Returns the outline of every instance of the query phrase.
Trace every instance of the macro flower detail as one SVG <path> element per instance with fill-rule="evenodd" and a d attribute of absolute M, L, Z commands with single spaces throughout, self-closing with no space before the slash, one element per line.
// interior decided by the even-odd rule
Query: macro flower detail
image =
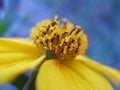
<path fill-rule="evenodd" d="M 109 80 L 110 80 L 115 83 L 115 84 L 120 85 L 120 72 L 110 67 L 103 65 L 92 60 L 86 56 L 84 54 L 87 48 L 87 38 L 83 31 L 83 29 L 79 26 L 75 26 L 66 19 L 63 19 L 62 23 L 60 23 L 58 18 L 57 16 L 52 20 L 44 20 L 36 25 L 36 26 L 32 28 L 30 36 L 30 39 L 22 38 L 0 38 L 0 84 L 6 83 L 11 81 L 15 79 L 17 76 L 26 71 L 31 70 L 35 68 L 41 63 L 42 63 L 38 71 L 35 84 L 36 88 L 36 90 L 113 90 L 113 88 L 110 83 Z M 46 53 L 51 56 L 48 60 Z"/>
<path fill-rule="evenodd" d="M 32 30 L 31 37 L 37 45 L 37 46 L 42 47 L 46 47 L 50 49 L 51 53 L 52 54 L 58 58 L 63 58 L 63 59 L 68 57 L 72 57 L 72 56 L 74 57 L 75 55 L 84 54 L 84 53 L 87 48 L 87 38 L 85 34 L 83 32 L 82 28 L 80 26 L 76 26 L 74 27 L 70 22 L 65 19 L 63 21 L 61 25 L 60 24 L 60 23 L 57 16 L 56 16 L 53 21 L 47 20 L 42 21 L 42 22 L 37 24 Z"/>

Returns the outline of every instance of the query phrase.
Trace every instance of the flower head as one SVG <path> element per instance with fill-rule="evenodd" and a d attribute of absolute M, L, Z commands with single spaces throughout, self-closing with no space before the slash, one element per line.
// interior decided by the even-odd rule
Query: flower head
<path fill-rule="evenodd" d="M 60 23 L 57 16 L 52 20 L 45 20 L 40 23 L 37 24 L 32 30 L 30 36 L 31 39 L 19 38 L 12 38 L 8 39 L 0 38 L 0 84 L 8 82 L 13 80 L 20 74 L 24 72 L 32 69 L 39 65 L 43 60 L 46 60 L 42 64 L 38 71 L 39 71 L 37 75 L 36 82 L 36 90 L 114 90 L 109 82 L 109 80 L 110 80 L 119 85 L 120 85 L 120 72 L 112 68 L 98 63 L 90 59 L 84 55 L 84 53 L 87 47 L 87 38 L 85 34 L 83 33 L 83 29 L 79 26 L 75 26 L 67 20 L 65 18 L 61 24 Z M 45 51 L 46 52 L 51 55 L 51 58 L 47 59 L 46 56 Z M 49 52 L 46 51 L 49 50 Z"/>
<path fill-rule="evenodd" d="M 61 59 L 62 57 L 62 59 L 70 57 L 75 57 L 77 55 L 85 54 L 84 53 L 87 47 L 87 38 L 85 34 L 83 32 L 82 28 L 79 26 L 73 26 L 68 20 L 64 19 L 63 18 L 63 23 L 62 21 L 61 26 L 58 18 L 57 15 L 52 21 L 50 20 L 45 20 L 40 23 L 37 24 L 32 30 L 30 36 L 32 38 L 36 45 L 42 49 L 41 47 L 45 47 L 49 48 L 50 51 L 53 56 L 54 54 L 54 57 Z"/>

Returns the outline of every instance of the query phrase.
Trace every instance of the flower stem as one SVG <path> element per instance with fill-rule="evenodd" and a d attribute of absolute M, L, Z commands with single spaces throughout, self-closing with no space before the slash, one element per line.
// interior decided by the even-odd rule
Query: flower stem
<path fill-rule="evenodd" d="M 39 69 L 43 63 L 44 63 L 46 59 L 44 59 L 35 69 L 32 73 L 28 81 L 25 85 L 23 89 L 24 90 L 36 90 L 35 85 L 36 78 L 38 73 Z"/>
<path fill-rule="evenodd" d="M 46 50 L 46 60 L 52 59 L 51 58 L 51 53 L 49 49 L 50 48 L 45 48 Z"/>

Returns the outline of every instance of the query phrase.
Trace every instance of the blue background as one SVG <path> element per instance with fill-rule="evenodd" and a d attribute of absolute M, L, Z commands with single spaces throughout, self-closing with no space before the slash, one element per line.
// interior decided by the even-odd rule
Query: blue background
<path fill-rule="evenodd" d="M 120 70 L 120 0 L 0 0 L 0 36 L 3 37 L 28 37 L 29 35 L 30 29 L 38 22 L 45 19 L 52 19 L 55 15 L 59 15 L 59 19 L 66 18 L 72 22 L 76 25 L 81 25 L 83 28 L 85 33 L 87 34 L 89 42 L 88 43 L 88 49 L 85 54 L 99 62 L 110 66 Z M 0 90 L 19 90 L 11 84 L 6 84 L 1 86 L 0 85 Z M 115 90 L 120 90 L 120 87 L 113 85 L 115 88 Z"/>

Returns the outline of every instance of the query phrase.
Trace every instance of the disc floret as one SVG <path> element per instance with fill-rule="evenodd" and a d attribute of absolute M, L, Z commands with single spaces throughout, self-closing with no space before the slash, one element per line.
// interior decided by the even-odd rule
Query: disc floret
<path fill-rule="evenodd" d="M 61 59 L 74 57 L 78 54 L 84 54 L 84 53 L 87 48 L 87 38 L 85 34 L 83 33 L 83 29 L 79 26 L 72 26 L 74 25 L 67 20 L 68 19 L 63 19 L 63 21 L 60 25 L 60 23 L 57 16 L 53 19 L 55 20 L 45 20 L 40 23 L 36 23 L 38 24 L 33 28 L 32 28 L 30 36 L 34 41 L 37 46 L 41 48 L 42 47 L 47 47 L 50 51 L 52 55 L 54 58 L 58 58 Z"/>

